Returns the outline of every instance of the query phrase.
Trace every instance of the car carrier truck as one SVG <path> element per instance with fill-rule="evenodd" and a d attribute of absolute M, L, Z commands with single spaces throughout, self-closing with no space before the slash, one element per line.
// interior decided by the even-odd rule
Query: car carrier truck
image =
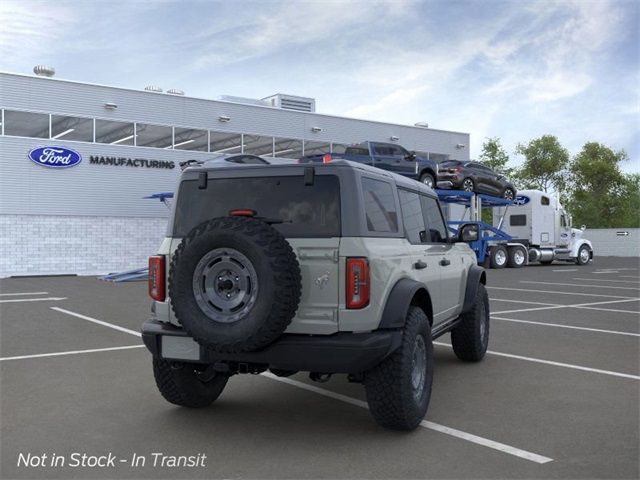
<path fill-rule="evenodd" d="M 493 218 L 493 226 L 507 233 L 511 238 L 511 242 L 525 245 L 528 250 L 528 261 L 549 264 L 555 260 L 571 262 L 584 265 L 590 262 L 593 258 L 593 248 L 591 242 L 583 237 L 586 227 L 582 225 L 581 229 L 572 228 L 572 219 L 562 206 L 557 198 L 539 190 L 525 190 L 519 192 L 512 205 L 507 207 L 499 207 Z"/>

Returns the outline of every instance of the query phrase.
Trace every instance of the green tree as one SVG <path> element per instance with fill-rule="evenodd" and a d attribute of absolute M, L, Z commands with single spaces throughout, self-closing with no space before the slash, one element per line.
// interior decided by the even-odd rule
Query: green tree
<path fill-rule="evenodd" d="M 623 151 L 614 151 L 605 145 L 595 142 L 589 142 L 584 145 L 582 149 L 573 159 L 570 166 L 570 183 L 568 207 L 573 215 L 576 225 L 585 224 L 593 228 L 629 227 L 638 226 L 639 220 L 639 201 L 640 175 L 625 175 L 620 171 L 619 163 L 626 160 L 628 155 Z"/>
<path fill-rule="evenodd" d="M 525 156 L 524 164 L 516 172 L 515 179 L 519 187 L 540 189 L 547 192 L 552 189 L 560 193 L 566 186 L 566 170 L 569 163 L 569 154 L 554 135 L 544 135 L 525 144 L 519 144 L 516 148 L 516 153 Z"/>
<path fill-rule="evenodd" d="M 510 176 L 513 172 L 513 168 L 507 167 L 507 165 L 510 159 L 509 156 L 502 146 L 499 137 L 492 137 L 490 138 L 486 138 L 482 146 L 482 151 L 479 157 L 480 163 L 506 176 Z"/>

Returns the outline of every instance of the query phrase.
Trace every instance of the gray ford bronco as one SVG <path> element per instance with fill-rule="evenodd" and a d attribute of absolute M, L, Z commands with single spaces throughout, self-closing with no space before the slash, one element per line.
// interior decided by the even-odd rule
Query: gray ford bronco
<path fill-rule="evenodd" d="M 348 374 L 350 381 L 363 383 L 371 413 L 381 426 L 408 431 L 416 427 L 425 415 L 430 399 L 434 364 L 432 340 L 450 331 L 454 353 L 464 361 L 480 361 L 486 353 L 489 334 L 489 310 L 485 273 L 465 241 L 477 239 L 477 225 L 461 226 L 458 238 L 450 238 L 435 192 L 417 181 L 365 165 L 340 160 L 323 165 L 240 165 L 222 169 L 205 164 L 190 166 L 182 173 L 166 236 L 157 255 L 150 258 L 149 293 L 153 299 L 152 316 L 142 327 L 143 341 L 152 354 L 156 383 L 165 400 L 186 407 L 206 407 L 219 397 L 231 375 L 242 373 L 258 374 L 267 371 L 280 377 L 308 371 L 312 380 L 325 381 L 334 373 Z"/>

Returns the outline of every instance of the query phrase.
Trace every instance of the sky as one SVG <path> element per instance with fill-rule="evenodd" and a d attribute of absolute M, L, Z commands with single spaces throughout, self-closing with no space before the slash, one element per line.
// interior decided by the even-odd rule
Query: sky
<path fill-rule="evenodd" d="M 223 95 L 262 98 L 278 92 L 316 98 L 316 109 L 320 113 L 411 125 L 425 121 L 432 128 L 471 133 L 470 157 L 478 157 L 485 137 L 499 137 L 516 165 L 523 160 L 513 153 L 517 144 L 545 134 L 553 134 L 575 156 L 585 142 L 596 141 L 628 153 L 630 160 L 622 165 L 626 172 L 640 172 L 640 2 L 635 0 L 511 1 L 318 0 L 314 1 L 103 1 L 93 0 L 59 1 L 1 0 L 0 5 L 0 71 L 29 74 L 36 63 L 55 66 L 57 78 L 138 89 L 151 85 L 184 90 L 188 96 L 216 99 Z"/>

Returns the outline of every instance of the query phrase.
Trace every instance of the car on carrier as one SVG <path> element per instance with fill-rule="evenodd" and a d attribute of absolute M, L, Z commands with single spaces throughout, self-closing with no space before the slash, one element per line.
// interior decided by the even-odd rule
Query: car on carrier
<path fill-rule="evenodd" d="M 450 238 L 435 192 L 423 184 L 389 172 L 348 161 L 337 161 L 322 165 L 241 165 L 221 169 L 204 163 L 186 168 L 182 173 L 165 238 L 157 254 L 149 260 L 149 293 L 153 300 L 151 317 L 142 327 L 142 338 L 153 357 L 153 369 L 158 390 L 171 403 L 186 407 L 206 407 L 216 400 L 233 374 L 269 372 L 280 377 L 308 371 L 312 380 L 325 381 L 333 374 L 347 374 L 350 381 L 363 383 L 372 416 L 381 426 L 407 431 L 416 427 L 426 414 L 431 394 L 434 363 L 432 340 L 450 331 L 453 350 L 460 359 L 473 362 L 483 359 L 489 340 L 489 309 L 485 274 L 466 242 L 478 237 L 477 225 L 461 226 L 457 238 Z"/>

